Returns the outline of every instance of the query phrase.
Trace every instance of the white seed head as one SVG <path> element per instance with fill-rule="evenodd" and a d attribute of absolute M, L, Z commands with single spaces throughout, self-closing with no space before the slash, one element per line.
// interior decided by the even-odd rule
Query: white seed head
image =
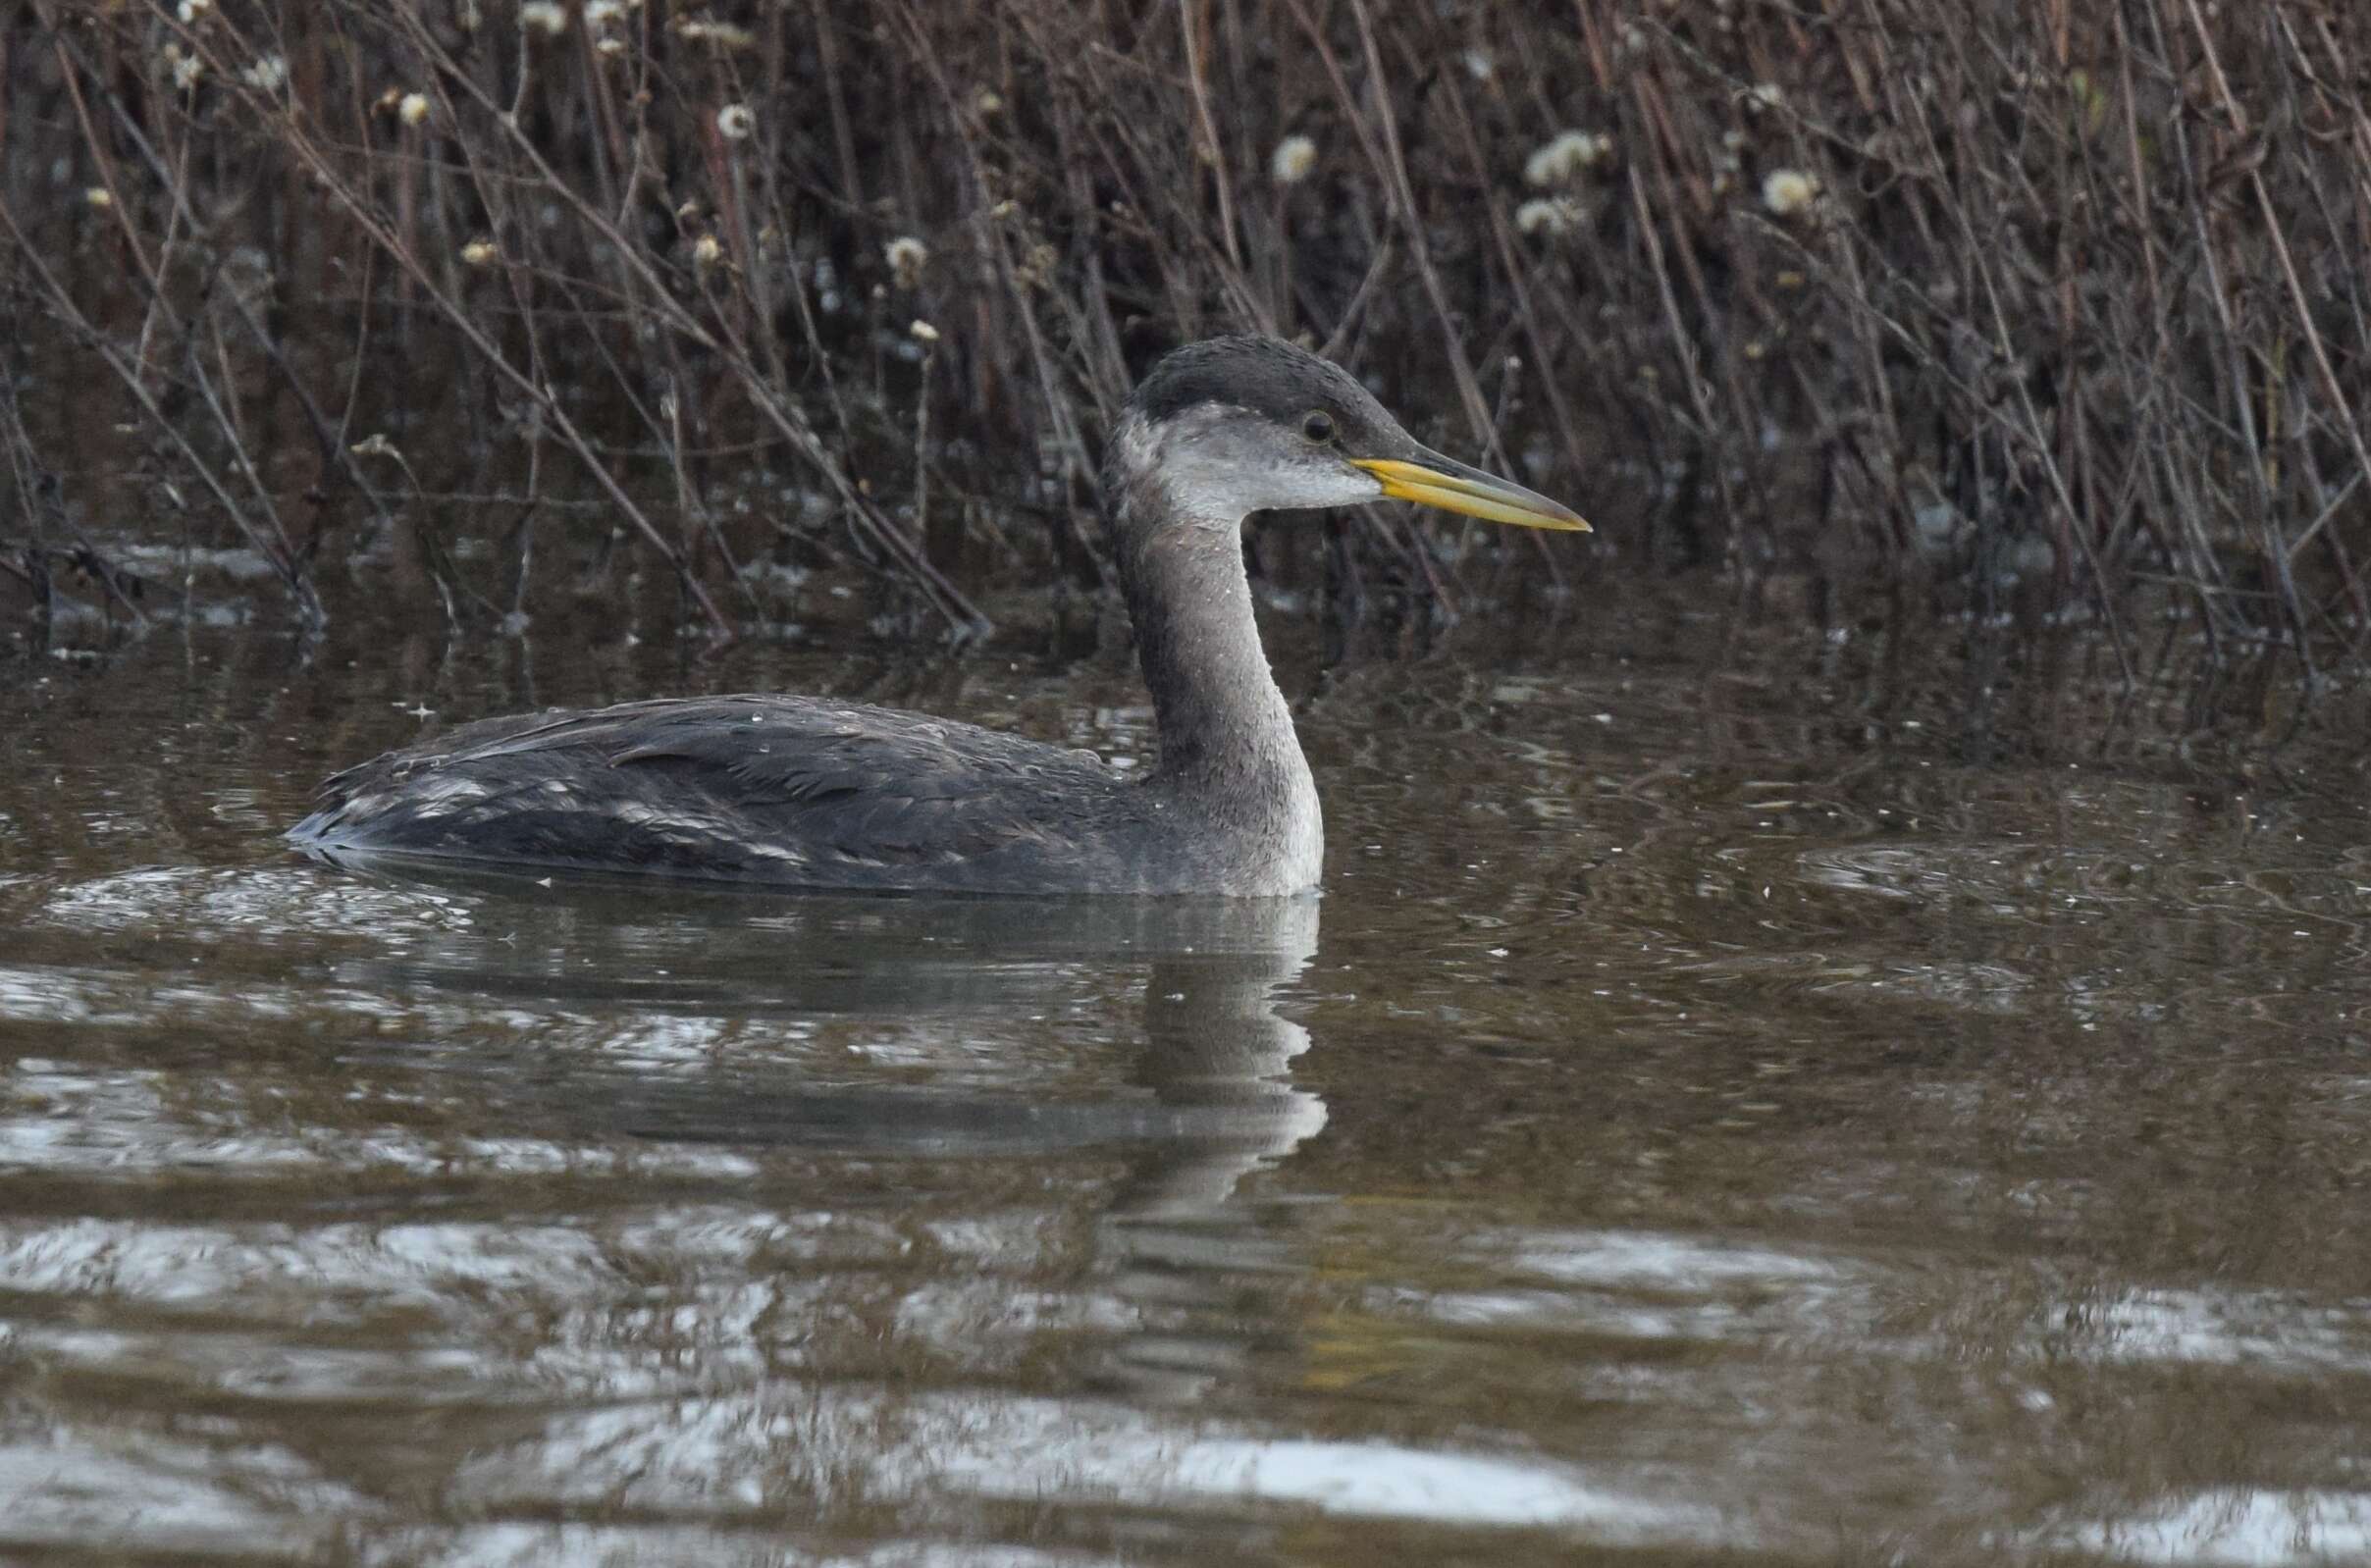
<path fill-rule="evenodd" d="M 1778 108 L 1782 103 L 1784 96 L 1782 88 L 1774 82 L 1765 81 L 1755 84 L 1744 96 L 1744 104 L 1749 113 L 1758 114 L 1766 109 Z"/>
<path fill-rule="evenodd" d="M 584 9 L 584 19 L 588 28 L 598 29 L 622 21 L 627 9 L 621 0 L 590 0 Z"/>
<path fill-rule="evenodd" d="M 203 60 L 194 54 L 177 56 L 172 62 L 172 78 L 176 87 L 184 91 L 193 89 L 202 77 L 204 70 Z"/>
<path fill-rule="evenodd" d="M 239 79 L 248 86 L 262 92 L 276 92 L 288 82 L 289 69 L 284 55 L 272 54 L 259 59 L 239 72 Z"/>
<path fill-rule="evenodd" d="M 722 247 L 718 239 L 712 235 L 704 234 L 698 237 L 693 246 L 693 254 L 696 263 L 703 271 L 713 266 L 722 258 Z"/>
<path fill-rule="evenodd" d="M 490 268 L 500 260 L 499 248 L 490 239 L 478 238 L 468 242 L 462 247 L 461 256 L 465 263 L 476 268 Z"/>
<path fill-rule="evenodd" d="M 755 114 L 744 104 L 735 103 L 723 106 L 716 112 L 715 121 L 719 133 L 728 140 L 745 140 L 753 134 L 755 127 Z"/>
<path fill-rule="evenodd" d="M 923 344 L 935 344 L 940 339 L 940 332 L 928 321 L 918 318 L 911 323 L 908 330 L 911 337 Z"/>
<path fill-rule="evenodd" d="M 1773 214 L 1784 217 L 1800 213 L 1811 205 L 1818 196 L 1819 187 L 1816 177 L 1802 171 L 1782 168 L 1767 173 L 1763 183 L 1763 198 L 1765 206 Z"/>
<path fill-rule="evenodd" d="M 213 10 L 212 0 L 181 0 L 177 10 L 178 19 L 184 26 L 193 26 Z"/>
<path fill-rule="evenodd" d="M 910 235 L 901 235 L 891 240 L 884 248 L 884 256 L 899 287 L 909 289 L 916 287 L 929 259 L 929 249 L 920 238 Z"/>
<path fill-rule="evenodd" d="M 1567 129 L 1533 151 L 1526 161 L 1523 174 L 1527 183 L 1542 188 L 1570 183 L 1585 171 L 1604 161 L 1611 153 L 1612 145 L 1609 136 Z"/>
<path fill-rule="evenodd" d="M 397 116 L 403 125 L 416 127 L 426 122 L 431 112 L 431 100 L 423 93 L 415 91 L 403 95 L 397 106 Z"/>
<path fill-rule="evenodd" d="M 626 45 L 622 39 L 614 36 L 605 36 L 596 40 L 594 47 L 597 53 L 605 57 L 615 57 L 624 53 Z"/>
<path fill-rule="evenodd" d="M 1317 160 L 1317 149 L 1313 140 L 1306 135 L 1292 134 L 1280 140 L 1271 154 L 1270 173 L 1275 183 L 1282 185 L 1293 185 L 1306 179 L 1313 170 Z"/>
<path fill-rule="evenodd" d="M 983 87 L 976 92 L 974 99 L 974 108 L 976 115 L 983 119 L 992 117 L 1002 112 L 1006 104 L 1001 94 L 992 89 Z"/>
<path fill-rule="evenodd" d="M 83 193 L 84 200 L 89 207 L 105 209 L 112 206 L 112 195 L 108 188 L 102 185 L 95 185 L 86 188 Z"/>
<path fill-rule="evenodd" d="M 527 0 L 519 9 L 519 21 L 522 30 L 540 31 L 549 36 L 556 36 L 565 31 L 568 24 L 568 14 L 564 7 L 551 0 Z"/>
<path fill-rule="evenodd" d="M 1570 195 L 1529 199 L 1518 207 L 1515 214 L 1516 227 L 1523 235 L 1558 238 L 1575 232 L 1585 220 L 1586 214 L 1580 202 Z"/>
<path fill-rule="evenodd" d="M 706 19 L 691 19 L 677 21 L 672 25 L 680 36 L 688 40 L 705 41 L 728 51 L 743 51 L 754 47 L 757 41 L 756 34 L 746 27 L 736 24 Z"/>

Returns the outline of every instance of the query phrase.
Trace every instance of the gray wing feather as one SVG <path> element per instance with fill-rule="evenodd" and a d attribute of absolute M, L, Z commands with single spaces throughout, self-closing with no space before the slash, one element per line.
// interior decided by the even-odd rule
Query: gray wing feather
<path fill-rule="evenodd" d="M 597 710 L 520 716 L 467 725 L 424 747 L 391 754 L 333 777 L 297 837 L 326 845 L 646 866 L 699 863 L 719 871 L 790 876 L 805 868 L 837 878 L 854 867 L 954 862 L 1059 838 L 1062 824 L 1109 806 L 1120 781 L 1092 755 L 920 715 L 813 700 L 758 696 L 634 704 Z"/>

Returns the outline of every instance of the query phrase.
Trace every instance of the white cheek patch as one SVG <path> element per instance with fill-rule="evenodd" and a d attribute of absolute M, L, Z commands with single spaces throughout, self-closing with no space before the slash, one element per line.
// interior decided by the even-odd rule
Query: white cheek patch
<path fill-rule="evenodd" d="M 1262 507 L 1300 509 L 1357 504 L 1383 498 L 1383 488 L 1379 480 L 1343 462 L 1331 461 L 1270 472 L 1264 478 Z"/>
<path fill-rule="evenodd" d="M 1210 406 L 1179 415 L 1158 431 L 1137 425 L 1123 433 L 1121 458 L 1126 470 L 1153 488 L 1171 515 L 1233 523 L 1254 511 L 1350 505 L 1383 497 L 1382 482 L 1324 448 L 1300 445 L 1297 437 L 1244 426 L 1244 410 Z"/>

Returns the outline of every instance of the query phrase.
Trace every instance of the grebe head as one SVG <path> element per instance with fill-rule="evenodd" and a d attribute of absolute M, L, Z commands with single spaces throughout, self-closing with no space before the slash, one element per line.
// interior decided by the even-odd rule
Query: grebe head
<path fill-rule="evenodd" d="M 1398 497 L 1499 522 L 1557 530 L 1587 530 L 1588 524 L 1560 503 L 1424 447 L 1344 370 L 1294 346 L 1266 337 L 1232 337 L 1193 343 L 1170 353 L 1138 384 L 1115 429 L 1110 467 L 1114 521 L 1128 544 L 1178 526 L 1227 531 L 1254 511 L 1338 506 Z"/>

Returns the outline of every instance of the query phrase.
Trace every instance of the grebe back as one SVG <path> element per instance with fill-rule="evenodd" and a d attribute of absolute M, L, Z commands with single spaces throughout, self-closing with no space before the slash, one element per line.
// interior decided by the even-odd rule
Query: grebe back
<path fill-rule="evenodd" d="M 1238 532 L 1250 512 L 1405 498 L 1495 521 L 1568 531 L 1588 526 L 1565 506 L 1423 447 L 1345 371 L 1287 343 L 1247 336 L 1195 342 L 1165 356 L 1130 396 L 1112 433 L 1102 478 L 1108 533 L 1154 708 L 1160 758 L 1153 769 L 1123 773 L 1089 754 L 920 714 L 812 698 L 763 695 L 656 701 L 485 720 L 334 775 L 290 839 L 325 856 L 420 857 L 710 878 L 796 887 L 955 892 L 1288 895 L 1313 887 L 1322 867 L 1322 818 L 1314 783 L 1259 642 Z"/>

